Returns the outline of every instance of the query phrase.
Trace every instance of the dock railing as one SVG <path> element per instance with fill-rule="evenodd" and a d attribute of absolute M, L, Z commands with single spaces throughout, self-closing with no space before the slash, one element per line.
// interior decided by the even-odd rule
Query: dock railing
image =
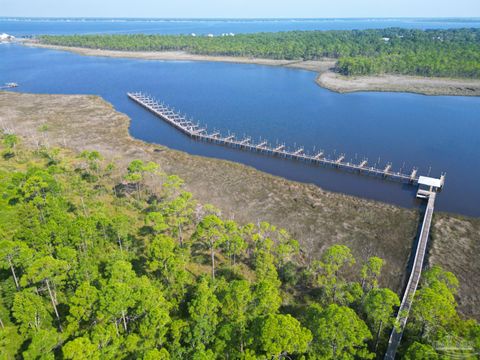
<path fill-rule="evenodd" d="M 424 216 L 418 242 L 415 253 L 413 265 L 405 291 L 403 295 L 402 301 L 397 314 L 396 325 L 392 330 L 384 360 L 394 360 L 403 335 L 404 330 L 406 325 L 411 307 L 420 279 L 423 267 L 428 241 L 431 225 L 433 215 L 436 196 L 436 192 L 432 191 L 422 191 L 428 200 L 427 207 Z"/>
<path fill-rule="evenodd" d="M 258 152 L 269 155 L 289 159 L 302 161 L 318 165 L 324 165 L 365 174 L 379 176 L 386 179 L 416 184 L 418 182 L 417 169 L 414 167 L 410 173 L 404 173 L 401 171 L 393 171 L 391 163 L 388 163 L 383 169 L 376 166 L 368 166 L 368 161 L 364 159 L 359 163 L 346 161 L 345 153 L 335 158 L 329 158 L 322 151 L 312 155 L 306 153 L 302 147 L 300 147 L 292 151 L 287 150 L 285 145 L 270 146 L 266 140 L 256 143 L 249 137 L 238 138 L 234 135 L 223 135 L 217 131 L 210 133 L 206 130 L 168 106 L 158 101 L 151 96 L 140 92 L 128 92 L 128 97 L 177 129 L 190 137 L 198 140 L 254 152 Z"/>

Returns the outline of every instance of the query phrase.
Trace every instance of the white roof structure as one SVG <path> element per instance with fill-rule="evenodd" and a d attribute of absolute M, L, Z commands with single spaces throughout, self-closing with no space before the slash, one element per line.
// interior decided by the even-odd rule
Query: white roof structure
<path fill-rule="evenodd" d="M 418 182 L 419 185 L 423 185 L 430 186 L 438 188 L 440 188 L 442 187 L 442 183 L 441 179 L 433 178 L 424 176 L 420 176 Z"/>
<path fill-rule="evenodd" d="M 0 34 L 0 40 L 6 40 L 13 39 L 14 37 L 8 34 L 4 33 Z"/>

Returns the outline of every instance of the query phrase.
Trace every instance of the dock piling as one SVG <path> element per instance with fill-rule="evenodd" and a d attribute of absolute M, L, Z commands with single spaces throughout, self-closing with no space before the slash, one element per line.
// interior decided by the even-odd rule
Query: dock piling
<path fill-rule="evenodd" d="M 270 146 L 267 140 L 261 138 L 258 142 L 246 135 L 239 139 L 235 135 L 229 132 L 226 136 L 222 135 L 219 131 L 208 132 L 207 127 L 194 122 L 185 115 L 183 115 L 167 105 L 142 92 L 130 92 L 126 95 L 131 99 L 186 135 L 199 140 L 215 143 L 225 146 L 247 150 L 290 159 L 309 162 L 313 164 L 320 165 L 331 166 L 348 170 L 357 170 L 357 173 L 367 174 L 380 176 L 385 179 L 399 181 L 414 184 L 418 182 L 418 172 L 415 167 L 410 174 L 403 173 L 403 169 L 398 172 L 392 171 L 392 164 L 388 163 L 383 169 L 378 167 L 376 162 L 374 166 L 368 167 L 368 161 L 365 157 L 359 164 L 357 161 L 357 154 L 355 154 L 355 159 L 349 162 L 345 160 L 345 153 L 336 156 L 336 149 L 334 152 L 334 157 L 330 158 L 326 156 L 323 150 L 315 151 L 315 147 L 312 155 L 302 147 L 297 147 L 295 142 L 294 150 L 288 150 L 284 143 L 279 144 L 278 138 L 275 146 Z M 377 163 L 380 164 L 380 156 Z"/>

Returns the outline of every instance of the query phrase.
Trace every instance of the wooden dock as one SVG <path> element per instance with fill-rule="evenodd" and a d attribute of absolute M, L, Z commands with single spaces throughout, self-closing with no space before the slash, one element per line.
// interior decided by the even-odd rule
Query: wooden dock
<path fill-rule="evenodd" d="M 394 327 L 391 333 L 387 349 L 384 360 L 394 360 L 403 335 L 404 330 L 407 322 L 411 306 L 418 286 L 422 271 L 427 247 L 430 230 L 434 209 L 434 205 L 436 197 L 436 192 L 431 190 L 429 191 L 419 190 L 417 197 L 425 199 L 428 199 L 428 201 L 417 246 L 415 253 L 414 261 L 407 286 L 404 293 L 400 307 L 397 314 L 397 321 L 398 327 Z"/>
<path fill-rule="evenodd" d="M 414 168 L 410 173 L 404 173 L 400 171 L 393 171 L 391 163 L 382 169 L 375 166 L 367 166 L 367 160 L 363 160 L 359 163 L 345 161 L 345 153 L 335 158 L 329 158 L 322 152 L 312 155 L 305 153 L 303 146 L 291 151 L 287 150 L 285 145 L 270 146 L 266 140 L 256 143 L 249 137 L 238 138 L 234 135 L 223 136 L 221 133 L 217 132 L 208 133 L 206 129 L 195 123 L 168 106 L 156 100 L 152 96 L 139 92 L 133 93 L 127 93 L 128 97 L 168 123 L 190 137 L 198 140 L 249 151 L 258 152 L 272 156 L 301 161 L 317 165 L 329 166 L 358 173 L 372 175 L 391 180 L 415 184 L 418 182 L 417 169 Z"/>

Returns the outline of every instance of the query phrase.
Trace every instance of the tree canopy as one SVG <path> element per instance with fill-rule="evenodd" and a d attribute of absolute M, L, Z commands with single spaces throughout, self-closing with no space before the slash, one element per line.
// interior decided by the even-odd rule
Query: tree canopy
<path fill-rule="evenodd" d="M 240 34 L 233 36 L 217 36 L 213 37 L 184 35 L 145 35 L 141 34 L 123 35 L 71 35 L 41 36 L 40 41 L 46 44 L 126 51 L 184 51 L 194 54 L 220 55 L 295 60 L 317 60 L 325 57 L 338 59 L 336 69 L 341 73 L 347 75 L 363 75 L 388 73 L 427 76 L 480 78 L 480 28 L 463 29 L 420 30 L 396 28 L 341 31 L 296 31 L 271 33 Z"/>
<path fill-rule="evenodd" d="M 178 177 L 164 174 L 158 165 L 140 159 L 124 168 L 113 166 L 98 153 L 88 151 L 76 156 L 64 150 L 44 148 L 29 151 L 17 138 L 14 153 L 0 160 L 0 357 L 7 359 L 328 359 L 370 359 L 384 350 L 399 301 L 395 292 L 379 286 L 382 261 L 375 257 L 360 262 L 360 270 L 349 275 L 348 270 L 357 263 L 350 249 L 342 244 L 328 247 L 316 262 L 307 263 L 302 258 L 299 243 L 285 230 L 268 223 L 240 224 L 223 218 L 214 207 L 197 203 Z M 412 311 L 412 321 L 407 330 L 405 354 L 411 358 L 429 355 L 437 342 L 451 343 L 452 336 L 474 346 L 480 346 L 480 326 L 473 320 L 463 321 L 457 313 L 455 296 L 458 283 L 455 275 L 433 266 L 425 275 Z M 11 148 L 10 142 L 3 142 L 2 150 Z M 147 177 L 151 177 L 155 186 L 148 186 Z"/>

